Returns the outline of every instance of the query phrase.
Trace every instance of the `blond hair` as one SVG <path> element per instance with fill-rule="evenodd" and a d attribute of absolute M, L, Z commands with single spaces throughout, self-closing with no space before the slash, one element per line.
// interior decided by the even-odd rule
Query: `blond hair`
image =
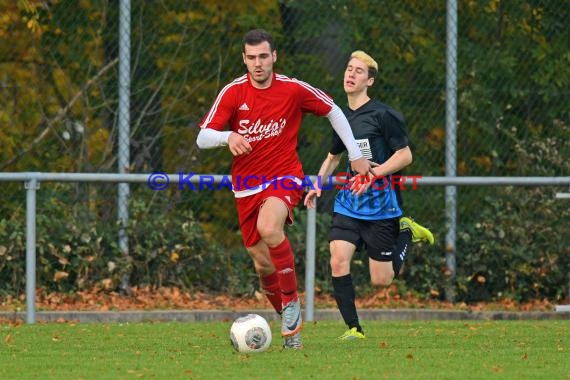
<path fill-rule="evenodd" d="M 370 78 L 374 78 L 378 72 L 378 63 L 369 55 L 363 51 L 361 50 L 357 50 L 353 52 L 352 51 L 350 58 L 350 59 L 355 58 L 360 60 L 366 64 L 368 68 L 368 77 Z"/>

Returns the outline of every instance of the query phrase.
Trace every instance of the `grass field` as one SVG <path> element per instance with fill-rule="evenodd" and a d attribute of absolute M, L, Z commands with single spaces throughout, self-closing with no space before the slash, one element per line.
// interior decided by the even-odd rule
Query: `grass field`
<path fill-rule="evenodd" d="M 570 379 L 570 321 L 417 321 L 409 322 L 373 321 L 365 324 L 367 339 L 343 343 L 334 339 L 345 330 L 340 322 L 306 322 L 303 332 L 305 348 L 299 351 L 281 350 L 278 324 L 272 323 L 273 343 L 266 353 L 245 355 L 234 352 L 230 344 L 228 332 L 231 322 L 108 324 L 68 324 L 0 325 L 2 336 L 0 355 L 0 379 L 241 379 L 537 379 Z"/>

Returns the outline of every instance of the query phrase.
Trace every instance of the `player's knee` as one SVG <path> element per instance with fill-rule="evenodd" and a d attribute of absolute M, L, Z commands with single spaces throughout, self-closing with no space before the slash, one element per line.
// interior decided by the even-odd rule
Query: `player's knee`
<path fill-rule="evenodd" d="M 378 275 L 371 278 L 371 281 L 372 285 L 385 287 L 391 285 L 394 275 L 393 273 L 383 273 Z"/>
<path fill-rule="evenodd" d="M 271 227 L 267 225 L 262 224 L 258 224 L 257 227 L 259 233 L 261 237 L 261 238 L 265 240 L 267 237 L 272 235 L 273 233 L 274 235 L 274 229 Z"/>
<path fill-rule="evenodd" d="M 262 225 L 258 225 L 258 231 L 262 240 L 269 246 L 273 246 L 279 244 L 279 242 L 283 240 L 283 232 L 281 229 L 277 229 L 271 226 Z"/>
<path fill-rule="evenodd" d="M 336 256 L 331 256 L 330 263 L 331 271 L 333 275 L 340 273 L 345 273 L 349 272 L 350 268 L 350 261 L 348 261 L 342 258 L 334 257 Z"/>

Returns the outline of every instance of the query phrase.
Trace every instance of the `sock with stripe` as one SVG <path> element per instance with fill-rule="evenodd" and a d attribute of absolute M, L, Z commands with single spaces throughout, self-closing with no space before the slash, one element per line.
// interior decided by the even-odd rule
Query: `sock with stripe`
<path fill-rule="evenodd" d="M 290 302 L 298 299 L 295 266 L 294 258 L 290 243 L 286 236 L 285 239 L 278 245 L 274 247 L 269 247 L 269 250 L 272 261 L 275 266 L 282 298 L 282 304 L 286 305 Z"/>

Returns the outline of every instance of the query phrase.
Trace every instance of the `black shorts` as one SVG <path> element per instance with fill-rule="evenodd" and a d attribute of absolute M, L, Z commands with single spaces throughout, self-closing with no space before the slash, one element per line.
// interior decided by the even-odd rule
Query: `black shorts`
<path fill-rule="evenodd" d="M 392 255 L 399 232 L 399 218 L 395 218 L 380 220 L 362 220 L 335 213 L 333 216 L 332 226 L 329 233 L 329 242 L 335 240 L 340 240 L 349 242 L 355 245 L 358 250 L 365 249 L 370 258 L 377 261 L 392 261 Z"/>

